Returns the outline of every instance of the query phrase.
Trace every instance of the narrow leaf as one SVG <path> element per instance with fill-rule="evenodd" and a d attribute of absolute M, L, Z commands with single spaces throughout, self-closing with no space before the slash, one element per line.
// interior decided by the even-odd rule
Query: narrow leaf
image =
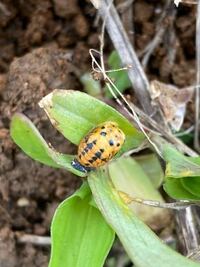
<path fill-rule="evenodd" d="M 75 174 L 79 176 L 85 176 L 85 174 L 76 170 L 72 167 L 71 162 L 75 156 L 67 155 L 57 152 L 52 148 L 50 148 L 37 129 L 34 125 L 24 114 L 16 113 L 13 117 L 11 121 L 10 133 L 12 138 L 17 145 L 30 157 L 37 161 L 49 166 L 57 168 L 64 168 Z"/>
<path fill-rule="evenodd" d="M 89 204 L 91 198 L 91 194 L 87 184 L 84 184 L 79 191 L 61 203 L 55 213 L 52 223 L 51 231 L 52 243 L 51 258 L 49 267 L 67 267 L 71 266 L 76 267 L 86 267 L 91 266 L 98 267 L 102 266 L 114 240 L 114 232 L 105 221 L 98 209 Z"/>
<path fill-rule="evenodd" d="M 97 172 L 91 173 L 88 178 L 89 184 L 98 207 L 107 221 L 115 231 L 122 243 L 126 251 L 135 265 L 138 267 L 177 267 L 199 267 L 200 265 L 184 257 L 171 249 L 167 246 L 141 221 L 132 213 L 119 196 L 118 192 L 113 187 L 108 175 L 104 171 L 102 168 Z"/>

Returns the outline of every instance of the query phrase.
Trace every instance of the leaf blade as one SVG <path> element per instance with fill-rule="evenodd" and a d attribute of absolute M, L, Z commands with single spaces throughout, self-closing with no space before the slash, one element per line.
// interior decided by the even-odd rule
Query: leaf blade
<path fill-rule="evenodd" d="M 184 188 L 182 184 L 181 179 L 179 179 L 167 178 L 163 186 L 163 188 L 167 194 L 171 197 L 175 199 L 184 200 L 199 200 L 199 197 L 197 197 L 189 192 L 189 191 Z"/>
<path fill-rule="evenodd" d="M 50 148 L 37 129 L 34 125 L 24 114 L 16 113 L 12 118 L 11 122 L 10 131 L 11 136 L 13 140 L 28 156 L 37 161 L 51 167 L 58 168 L 63 168 L 79 176 L 84 177 L 87 175 L 76 170 L 72 167 L 71 162 L 74 158 L 74 156 L 64 154 L 57 152 L 52 148 Z"/>
<path fill-rule="evenodd" d="M 170 145 L 165 145 L 164 147 L 163 154 L 164 158 L 167 162 L 166 173 L 166 177 L 169 177 L 178 178 L 200 176 L 200 168 L 199 157 L 194 158 L 185 156 L 179 152 Z"/>
<path fill-rule="evenodd" d="M 10 133 L 12 138 L 17 145 L 23 150 L 25 150 L 25 153 L 31 157 L 32 158 L 40 162 L 53 167 L 58 167 L 56 163 L 49 156 L 47 152 L 48 148 L 48 145 L 35 127 L 32 123 L 25 115 L 18 113 L 16 113 L 12 118 L 11 122 Z"/>
<path fill-rule="evenodd" d="M 107 224 L 98 210 L 88 203 L 92 194 L 85 183 L 78 192 L 62 202 L 57 209 L 52 222 L 51 232 L 52 240 L 52 252 L 49 267 L 66 267 L 70 266 L 77 267 L 86 267 L 91 266 L 100 267 L 102 266 L 114 240 L 114 232 Z"/>
<path fill-rule="evenodd" d="M 140 164 L 140 165 L 143 170 L 150 179 L 153 184 L 155 188 L 159 188 L 161 185 L 164 179 L 164 174 L 161 166 L 159 161 L 157 157 L 154 153 L 150 154 L 143 155 L 137 156 L 133 158 Z M 153 169 L 152 167 L 153 165 Z"/>
<path fill-rule="evenodd" d="M 200 177 L 196 176 L 198 177 L 185 177 L 181 179 L 181 182 L 184 188 L 192 194 L 199 198 L 200 200 Z"/>
<path fill-rule="evenodd" d="M 138 163 L 137 161 L 130 157 L 122 157 L 112 162 L 108 166 L 109 172 L 109 176 L 116 190 L 130 198 L 136 198 L 148 200 L 152 200 L 157 201 L 161 203 L 164 201 L 159 191 L 155 188 L 153 184 L 149 178 Z M 142 205 L 132 201 L 129 205 L 128 203 L 129 208 L 135 212 L 137 216 L 141 219 L 146 223 L 155 227 L 163 227 L 164 223 L 169 223 L 169 214 L 167 210 L 162 209 L 154 207 L 150 207 L 146 205 Z M 159 221 L 159 224 L 156 223 Z"/>

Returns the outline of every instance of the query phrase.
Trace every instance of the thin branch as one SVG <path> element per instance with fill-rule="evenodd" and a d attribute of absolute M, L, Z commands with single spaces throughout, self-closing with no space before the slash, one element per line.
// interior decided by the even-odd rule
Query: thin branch
<path fill-rule="evenodd" d="M 184 4 L 196 5 L 198 0 L 172 0 L 177 7 L 178 7 L 179 3 Z"/>
<path fill-rule="evenodd" d="M 128 204 L 133 203 L 131 202 L 136 202 L 140 204 L 154 207 L 161 208 L 171 209 L 178 210 L 187 209 L 188 207 L 196 205 L 196 206 L 200 206 L 200 202 L 190 201 L 179 201 L 168 203 L 164 203 L 159 201 L 153 200 L 148 200 L 135 197 L 133 197 L 121 191 L 118 191 L 118 192 L 124 201 Z"/>
<path fill-rule="evenodd" d="M 194 207 L 189 207 L 184 210 L 180 210 L 177 214 L 176 212 L 176 218 L 178 227 L 177 228 L 179 232 L 178 236 L 181 236 L 180 241 L 184 247 L 185 251 L 186 256 L 187 255 L 191 253 L 199 247 L 199 237 L 198 228 L 194 218 L 193 208 L 196 208 Z"/>
<path fill-rule="evenodd" d="M 120 0 L 120 3 L 116 5 L 118 6 L 116 7 L 118 11 L 121 15 L 121 19 L 124 27 L 128 36 L 129 40 L 130 40 L 131 44 L 134 44 L 134 31 L 133 14 L 133 9 L 132 7 L 134 0 L 129 0 L 123 1 L 125 0 Z"/>
<path fill-rule="evenodd" d="M 176 133 L 175 136 L 178 137 L 185 136 L 183 135 L 189 134 L 194 131 L 194 125 L 191 126 L 187 129 L 182 132 Z"/>
<path fill-rule="evenodd" d="M 100 38 L 100 52 L 96 51 L 100 56 L 100 64 L 97 62 L 93 54 L 94 49 L 90 49 L 90 54 L 92 58 L 92 66 L 94 71 L 96 70 L 95 65 L 97 66 L 100 71 L 101 71 L 107 86 L 109 90 L 113 96 L 116 100 L 124 109 L 137 124 L 140 129 L 144 134 L 149 142 L 154 148 L 159 156 L 162 157 L 162 155 L 157 147 L 151 140 L 146 132 L 137 115 L 133 108 L 131 106 L 123 95 L 118 89 L 111 79 L 107 76 L 104 63 L 103 51 L 104 47 L 104 36 L 106 23 L 109 18 L 110 10 L 113 5 L 112 6 L 112 1 L 110 1 L 108 6 L 107 7 L 104 20 L 103 21 L 102 30 Z M 115 92 L 117 92 L 122 100 L 122 101 L 118 98 Z M 127 38 L 128 44 L 129 42 Z"/>
<path fill-rule="evenodd" d="M 172 144 L 174 144 L 178 150 L 182 152 L 187 154 L 187 155 L 195 157 L 199 155 L 198 154 L 187 146 L 179 139 L 175 137 L 172 133 L 167 131 L 158 123 L 147 115 L 141 110 L 138 107 L 134 106 L 135 111 L 143 122 L 148 124 L 149 125 L 150 125 L 156 130 L 167 140 Z M 159 138 L 159 142 L 161 142 L 161 138 Z M 155 136 L 156 136 L 153 132 L 151 133 Z M 131 104 L 132 106 L 134 105 L 132 104 Z M 154 142 L 155 144 L 155 141 Z M 161 145 L 162 147 L 162 144 Z"/>
<path fill-rule="evenodd" d="M 200 150 L 199 143 L 199 123 L 200 101 L 200 94 L 199 90 L 200 90 L 199 86 L 200 82 L 200 0 L 198 0 L 197 10 L 196 29 L 196 85 L 197 83 L 196 90 L 195 109 L 195 129 L 194 142 L 194 146 L 197 150 L 198 151 Z"/>
<path fill-rule="evenodd" d="M 93 52 L 96 50 L 90 49 L 90 52 L 89 50 L 92 59 L 92 63 L 93 71 L 95 71 L 96 70 L 95 65 L 97 66 L 100 71 L 102 71 L 103 76 L 107 86 L 109 90 L 118 104 L 122 107 L 133 120 L 135 122 L 136 122 L 139 128 L 146 137 L 149 142 L 154 148 L 158 155 L 162 158 L 162 155 L 157 146 L 152 141 L 149 137 L 140 121 L 140 120 L 137 114 L 134 109 L 128 102 L 121 92 L 118 89 L 109 76 L 107 76 L 104 65 L 103 56 L 103 43 L 102 41 L 100 48 L 100 53 L 101 65 L 97 62 L 93 54 Z M 118 98 L 115 92 L 117 92 L 122 100 L 122 101 Z M 103 36 L 104 30 L 102 30 L 101 40 L 103 40 Z M 103 63 L 103 68 L 102 66 Z"/>
<path fill-rule="evenodd" d="M 129 7 L 133 4 L 134 0 L 125 0 L 127 1 L 121 0 L 120 3 L 117 4 L 117 10 L 121 13 L 125 13 L 123 12 L 128 11 L 126 10 L 131 8 Z"/>
<path fill-rule="evenodd" d="M 161 158 L 162 158 L 162 154 L 159 149 L 157 145 L 153 142 L 147 133 L 146 134 L 145 128 L 140 121 L 138 117 L 139 114 L 143 119 L 144 120 L 145 118 L 145 124 L 148 125 L 154 126 L 155 129 L 159 132 L 171 143 L 175 145 L 178 149 L 179 150 L 191 156 L 197 156 L 197 154 L 191 149 L 185 145 L 182 141 L 175 137 L 168 130 L 168 129 L 159 123 L 159 124 L 149 116 L 145 113 L 135 106 L 129 103 L 128 102 L 118 89 L 110 78 L 106 75 L 106 71 L 105 69 L 103 56 L 104 38 L 105 27 L 107 24 L 107 20 L 109 20 L 109 18 L 108 14 L 110 14 L 110 10 L 113 6 L 111 1 L 107 7 L 104 20 L 103 22 L 102 31 L 100 38 L 100 51 L 95 51 L 97 50 L 90 49 L 90 54 L 92 58 L 92 66 L 94 71 L 96 70 L 95 65 L 97 66 L 99 72 L 100 71 L 101 71 L 105 81 L 110 91 L 115 99 L 127 112 L 136 123 L 147 138 L 150 143 L 154 148 Z M 93 54 L 94 51 L 100 55 L 100 64 L 97 62 Z M 116 96 L 115 92 L 117 92 L 121 98 L 123 102 Z"/>
<path fill-rule="evenodd" d="M 160 19 L 157 24 L 158 25 L 156 30 L 157 30 L 156 34 L 151 42 L 148 44 L 143 52 L 145 54 L 142 60 L 142 64 L 145 69 L 147 65 L 150 57 L 157 46 L 162 42 L 164 34 L 165 34 L 166 30 L 173 21 L 176 13 L 176 10 L 173 3 L 171 3 L 171 0 L 168 0 L 165 5 L 163 12 Z"/>
<path fill-rule="evenodd" d="M 19 243 L 28 243 L 40 246 L 50 246 L 51 244 L 51 238 L 46 236 L 42 236 L 27 234 L 22 234 L 16 233 L 17 241 Z"/>
<path fill-rule="evenodd" d="M 177 49 L 178 47 L 178 43 L 176 35 L 176 32 L 174 28 L 174 24 L 172 22 L 171 25 L 167 28 L 166 35 L 166 41 L 165 45 L 167 52 L 167 69 L 165 69 L 165 72 L 167 72 L 167 74 L 170 74 L 176 58 Z"/>
<path fill-rule="evenodd" d="M 118 14 L 115 8 L 112 3 L 108 11 L 108 7 L 110 4 L 110 0 L 102 0 L 100 8 L 99 7 L 99 12 L 104 22 L 105 14 L 109 14 L 105 22 L 107 30 L 115 48 L 119 54 L 123 65 L 127 66 L 128 65 L 132 65 L 132 68 L 128 70 L 129 78 L 133 86 L 138 99 L 140 102 L 144 110 L 148 114 L 154 114 L 155 110 L 151 103 L 149 92 L 148 93 L 149 84 L 148 80 L 143 70 L 135 52 L 124 30 Z"/>
<path fill-rule="evenodd" d="M 3 13 L 7 16 L 11 16 L 11 13 L 7 7 L 4 3 L 0 2 L 0 9 L 2 12 Z"/>
<path fill-rule="evenodd" d="M 196 249 L 192 250 L 192 252 L 191 252 L 186 256 L 189 258 L 194 261 L 200 262 L 200 247 L 197 247 L 199 248 L 194 248 Z"/>
<path fill-rule="evenodd" d="M 149 148 L 149 144 L 146 138 L 141 144 L 142 145 L 140 145 L 136 148 L 130 150 L 126 152 L 122 155 L 122 157 L 126 157 L 131 156 L 131 155 L 139 152 L 145 150 L 143 149 Z"/>

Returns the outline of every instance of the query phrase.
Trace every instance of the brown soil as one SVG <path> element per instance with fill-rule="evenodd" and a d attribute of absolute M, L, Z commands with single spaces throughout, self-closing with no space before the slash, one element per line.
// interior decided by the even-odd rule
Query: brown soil
<path fill-rule="evenodd" d="M 49 235 L 49 229 L 52 216 L 57 205 L 80 185 L 79 179 L 68 172 L 47 167 L 31 160 L 19 150 L 9 137 L 9 127 L 10 119 L 14 112 L 22 112 L 28 116 L 40 130 L 45 138 L 53 144 L 58 150 L 69 153 L 75 153 L 75 147 L 65 140 L 51 125 L 45 115 L 38 106 L 38 101 L 55 88 L 61 88 L 83 90 L 78 77 L 83 73 L 91 69 L 91 62 L 88 52 L 89 48 L 98 48 L 98 34 L 99 28 L 94 27 L 96 16 L 95 11 L 89 1 L 68 0 L 18 1 L 5 0 L 0 3 L 0 138 L 0 196 L 1 200 L 0 213 L 0 267 L 47 266 L 49 257 L 50 247 L 40 247 L 29 244 L 18 244 L 17 235 L 25 233 L 29 234 L 45 236 Z M 169 48 L 162 42 L 151 56 L 147 71 L 150 79 L 156 79 L 174 84 L 181 87 L 193 84 L 195 80 L 195 6 L 180 6 L 173 24 L 175 32 L 175 39 L 174 43 L 176 54 L 173 64 L 169 62 Z M 134 20 L 135 30 L 135 42 L 136 50 L 140 53 L 151 40 L 155 34 L 156 24 L 163 7 L 161 1 L 138 1 L 134 2 L 135 16 Z M 111 50 L 107 46 L 107 51 Z"/>

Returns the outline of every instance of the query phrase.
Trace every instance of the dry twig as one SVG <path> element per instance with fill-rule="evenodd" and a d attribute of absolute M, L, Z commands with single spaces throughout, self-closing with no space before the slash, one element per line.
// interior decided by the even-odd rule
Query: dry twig
<path fill-rule="evenodd" d="M 191 5 L 195 4 L 196 5 L 198 0 L 173 0 L 174 4 L 178 7 L 179 3 L 183 4 L 187 4 Z"/>
<path fill-rule="evenodd" d="M 124 30 L 118 14 L 112 3 L 112 1 L 108 0 L 102 0 L 100 5 L 99 12 L 102 18 L 106 25 L 107 30 L 115 48 L 119 54 L 123 65 L 127 66 L 131 65 L 132 67 L 128 71 L 129 78 L 134 88 L 136 95 L 142 106 L 145 112 L 150 115 L 154 114 L 155 110 L 151 103 L 150 95 L 148 91 L 149 83 L 135 52 L 133 48 L 128 39 L 127 35 Z M 110 7 L 108 10 L 108 5 Z M 104 19 L 106 15 L 106 20 Z"/>
<path fill-rule="evenodd" d="M 41 236 L 28 234 L 21 234 L 16 233 L 17 241 L 19 243 L 29 243 L 34 245 L 43 246 L 50 246 L 51 242 L 51 241 L 50 237 L 45 236 Z"/>
<path fill-rule="evenodd" d="M 177 138 L 172 134 L 164 129 L 161 125 L 151 118 L 138 108 L 135 105 L 134 108 L 136 112 L 140 118 L 140 120 L 146 124 L 146 122 L 149 126 L 149 124 L 156 130 L 167 140 L 172 144 L 174 144 L 176 148 L 180 151 L 194 157 L 199 155 L 198 154 L 187 146 L 179 139 Z M 152 132 L 153 135 L 152 136 L 154 135 L 154 142 L 156 142 L 156 137 L 155 133 Z M 159 138 L 159 142 L 161 142 L 161 138 Z M 132 106 L 134 105 L 132 104 L 131 104 Z"/>
<path fill-rule="evenodd" d="M 196 30 L 196 74 L 196 90 L 195 109 L 195 130 L 194 143 L 194 147 L 198 150 L 196 151 L 200 151 L 199 142 L 199 123 L 200 101 L 200 91 L 199 93 L 200 87 L 199 88 L 200 82 L 200 1 L 198 1 L 197 11 Z"/>
<path fill-rule="evenodd" d="M 145 131 L 143 126 L 138 117 L 135 111 L 137 109 L 138 114 L 142 115 L 143 119 L 145 118 L 146 123 L 150 125 L 154 125 L 154 128 L 164 136 L 167 140 L 176 145 L 178 149 L 184 153 L 186 153 L 191 156 L 198 156 L 195 152 L 166 130 L 164 128 L 162 124 L 161 126 L 160 120 L 158 123 L 149 116 L 143 112 L 139 109 L 130 105 L 124 97 L 118 90 L 113 82 L 106 74 L 103 57 L 103 48 L 104 44 L 103 40 L 105 25 L 112 37 L 113 33 L 109 31 L 110 30 L 110 25 L 114 25 L 114 28 L 120 27 L 120 31 L 116 30 L 116 35 L 119 34 L 119 38 L 115 39 L 112 40 L 117 42 L 117 45 L 115 45 L 119 50 L 117 50 L 120 55 L 120 50 L 124 51 L 127 41 L 130 48 L 131 46 L 126 36 L 125 40 L 121 37 L 125 34 L 119 18 L 116 11 L 113 6 L 111 1 L 109 1 L 109 5 L 106 6 L 107 0 L 101 2 L 100 14 L 102 15 L 102 12 L 105 11 L 103 18 L 104 18 L 103 23 L 101 39 L 101 45 L 100 52 L 95 50 L 100 56 L 101 64 L 96 61 L 92 53 L 94 50 L 91 49 L 90 52 L 92 59 L 93 69 L 95 70 L 94 63 L 102 73 L 104 77 L 104 80 L 108 82 L 107 84 L 111 92 L 115 98 L 118 103 L 123 106 L 125 104 L 124 108 L 131 116 L 135 120 L 139 127 L 156 150 L 159 155 L 161 155 L 157 147 L 150 139 Z M 133 49 L 131 48 L 131 55 L 134 55 L 133 58 L 131 57 L 136 65 L 137 70 L 141 74 L 137 77 L 138 83 L 142 87 L 142 82 L 146 81 L 149 86 L 148 81 L 146 76 L 141 67 L 141 66 Z M 123 100 L 123 103 L 117 98 L 111 87 L 111 86 L 117 91 Z M 139 99 L 143 105 L 145 101 L 145 97 L 143 94 L 143 98 Z M 116 20 L 110 18 L 113 12 L 115 19 Z M 144 94 L 148 93 L 143 88 Z M 118 44 L 120 39 L 123 43 Z M 125 59 L 127 56 L 127 51 L 125 54 Z M 127 59 L 126 63 L 131 61 Z M 103 7 L 103 11 L 101 10 Z M 117 21 L 117 23 L 114 22 Z"/>
<path fill-rule="evenodd" d="M 157 23 L 157 25 L 156 34 L 151 42 L 146 46 L 144 51 L 141 53 L 144 53 L 145 54 L 142 60 L 142 65 L 144 68 L 145 69 L 148 63 L 150 57 L 155 49 L 162 41 L 167 28 L 168 28 L 170 24 L 172 24 L 176 14 L 176 9 L 174 8 L 174 4 L 170 1 L 172 0 L 168 0 L 166 3 L 160 19 Z"/>
<path fill-rule="evenodd" d="M 110 78 L 107 76 L 104 64 L 103 55 L 103 42 L 104 30 L 104 26 L 102 30 L 102 35 L 100 39 L 101 41 L 101 45 L 100 52 L 92 49 L 90 49 L 90 53 L 92 60 L 92 65 L 93 71 L 100 72 L 102 73 L 107 86 L 113 96 L 118 104 L 122 107 L 133 120 L 138 126 L 139 128 L 143 133 L 146 137 L 149 142 L 155 149 L 157 153 L 161 158 L 162 156 L 162 154 L 154 143 L 149 137 L 145 130 L 145 128 L 140 121 L 135 110 L 131 106 L 123 95 L 118 89 Z M 101 64 L 101 65 L 98 63 L 93 54 L 93 52 L 100 54 Z M 122 100 L 122 101 L 118 98 L 115 92 L 117 92 Z M 97 67 L 98 69 L 95 68 Z"/>
<path fill-rule="evenodd" d="M 185 254 L 188 255 L 190 254 L 199 247 L 199 237 L 198 228 L 196 223 L 194 219 L 194 213 L 195 207 L 190 207 L 180 211 L 177 213 L 176 214 L 177 228 L 179 232 L 178 235 L 179 239 L 183 246 L 185 251 Z"/>
<path fill-rule="evenodd" d="M 128 36 L 131 43 L 132 45 L 134 42 L 134 33 L 133 16 L 133 9 L 132 7 L 134 0 L 125 0 L 127 1 L 122 0 L 118 0 L 117 9 L 121 15 L 122 22 Z"/>

